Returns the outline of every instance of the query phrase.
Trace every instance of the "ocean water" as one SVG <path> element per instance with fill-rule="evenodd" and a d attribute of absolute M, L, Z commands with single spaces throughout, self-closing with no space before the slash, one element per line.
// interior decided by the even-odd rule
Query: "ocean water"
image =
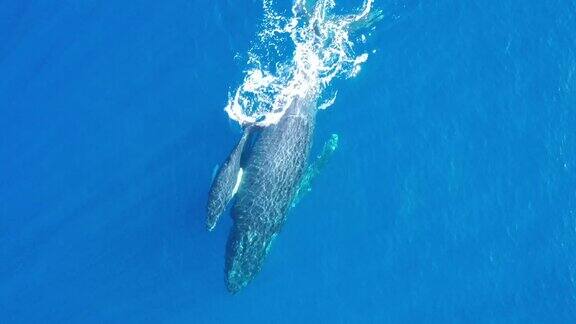
<path fill-rule="evenodd" d="M 0 5 L 0 323 L 576 323 L 576 2 L 568 0 L 514 1 L 376 0 L 373 9 L 383 13 L 363 46 L 373 52 L 356 78 L 333 81 L 339 93 L 333 106 L 318 113 L 314 154 L 332 133 L 339 134 L 340 146 L 313 185 L 311 192 L 292 210 L 259 276 L 241 292 L 231 296 L 224 286 L 224 250 L 231 219 L 227 214 L 213 233 L 205 231 L 205 205 L 215 165 L 221 163 L 240 136 L 239 126 L 224 113 L 229 93 L 242 83 L 248 53 L 263 18 L 262 1 L 31 1 L 3 0 Z M 363 1 L 337 1 L 337 12 L 358 10 Z M 279 11 L 287 13 L 292 1 L 276 2 Z"/>

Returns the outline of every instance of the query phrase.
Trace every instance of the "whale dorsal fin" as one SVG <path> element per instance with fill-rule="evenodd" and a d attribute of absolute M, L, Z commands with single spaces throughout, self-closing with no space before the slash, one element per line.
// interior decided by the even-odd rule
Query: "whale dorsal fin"
<path fill-rule="evenodd" d="M 337 148 L 338 144 L 339 138 L 337 134 L 332 134 L 330 138 L 325 142 L 322 150 L 313 162 L 309 165 L 304 174 L 297 190 L 294 198 L 292 202 L 292 207 L 296 206 L 305 194 L 306 194 L 312 190 L 311 186 L 314 179 L 320 172 L 325 166 Z"/>

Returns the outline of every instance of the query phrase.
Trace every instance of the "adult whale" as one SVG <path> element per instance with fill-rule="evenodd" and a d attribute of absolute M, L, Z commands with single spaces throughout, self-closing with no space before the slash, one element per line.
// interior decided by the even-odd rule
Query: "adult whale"
<path fill-rule="evenodd" d="M 235 293 L 247 285 L 260 270 L 273 240 L 280 231 L 297 192 L 305 171 L 310 150 L 316 115 L 316 97 L 296 97 L 292 102 L 286 112 L 276 124 L 261 128 L 252 126 L 246 129 L 244 134 L 214 179 L 209 196 L 207 226 L 209 230 L 213 229 L 220 215 L 234 196 L 236 197 L 232 211 L 233 225 L 228 239 L 225 265 L 226 285 L 230 292 Z"/>

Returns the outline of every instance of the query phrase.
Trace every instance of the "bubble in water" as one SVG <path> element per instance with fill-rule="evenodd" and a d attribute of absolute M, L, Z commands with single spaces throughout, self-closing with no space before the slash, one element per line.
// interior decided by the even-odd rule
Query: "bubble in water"
<path fill-rule="evenodd" d="M 278 122 L 295 97 L 319 97 L 335 78 L 348 78 L 356 76 L 360 71 L 360 66 L 368 60 L 368 53 L 356 55 L 353 49 L 355 44 L 350 38 L 351 31 L 362 26 L 362 22 L 370 23 L 377 20 L 371 13 L 373 0 L 365 0 L 359 13 L 341 16 L 331 13 L 336 4 L 334 0 L 318 0 L 309 5 L 305 0 L 296 0 L 291 9 L 291 17 L 284 17 L 273 10 L 273 0 L 263 0 L 264 18 L 261 30 L 258 34 L 258 41 L 252 47 L 248 54 L 248 69 L 242 84 L 230 95 L 225 110 L 230 118 L 242 124 L 254 124 L 265 127 Z M 337 91 L 333 91 L 333 95 L 318 107 L 325 110 L 335 102 Z M 365 36 L 361 35 L 361 42 L 365 43 Z"/>

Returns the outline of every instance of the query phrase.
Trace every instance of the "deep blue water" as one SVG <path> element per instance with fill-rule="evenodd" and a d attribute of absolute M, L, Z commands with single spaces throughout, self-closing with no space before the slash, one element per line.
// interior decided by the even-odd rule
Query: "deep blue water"
<path fill-rule="evenodd" d="M 240 84 L 245 64 L 233 56 L 247 52 L 262 15 L 260 1 L 30 1 L 0 0 L 0 323 L 145 323 L 299 322 L 332 323 L 411 322 L 576 323 L 576 2 L 568 0 L 512 1 L 375 1 L 385 15 L 368 44 L 377 50 L 356 79 L 338 82 L 339 94 L 335 106 L 319 114 L 316 136 L 317 145 L 334 132 L 341 136 L 340 148 L 314 184 L 313 190 L 292 212 L 263 269 L 254 282 L 236 296 L 226 292 L 223 279 L 225 243 L 231 221 L 227 215 L 214 233 L 206 232 L 204 224 L 206 198 L 215 164 L 221 163 L 240 135 L 223 111 L 228 91 Z"/>

